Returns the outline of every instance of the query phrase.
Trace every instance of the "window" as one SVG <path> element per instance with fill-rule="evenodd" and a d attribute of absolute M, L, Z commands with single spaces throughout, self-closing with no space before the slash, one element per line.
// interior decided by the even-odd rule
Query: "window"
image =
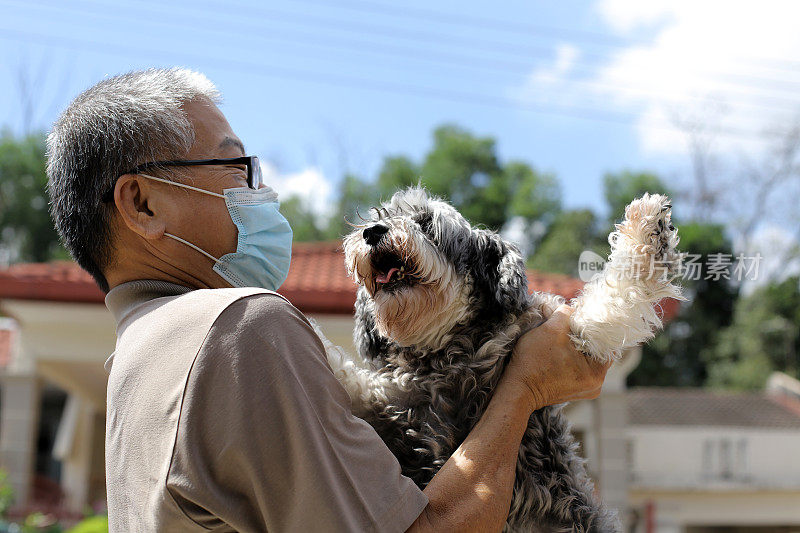
<path fill-rule="evenodd" d="M 747 445 L 747 438 L 734 439 L 729 437 L 707 439 L 703 441 L 701 465 L 703 478 L 707 480 L 745 480 L 748 476 Z"/>

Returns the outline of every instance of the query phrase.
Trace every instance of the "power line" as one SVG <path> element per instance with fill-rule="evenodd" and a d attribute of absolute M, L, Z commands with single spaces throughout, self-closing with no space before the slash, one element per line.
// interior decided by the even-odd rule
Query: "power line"
<path fill-rule="evenodd" d="M 414 47 L 369 41 L 338 38 L 338 44 L 352 50 L 392 54 L 418 54 L 418 59 L 437 62 L 459 67 L 480 68 L 502 72 L 512 71 L 518 74 L 518 69 L 530 70 L 533 66 L 530 61 L 531 55 L 526 56 L 527 61 L 477 57 L 475 53 L 461 54 L 419 49 Z M 337 26 L 350 28 L 360 36 L 365 33 L 371 33 L 384 37 L 388 36 L 412 41 L 417 44 L 416 37 L 441 37 L 437 34 L 412 30 L 411 36 L 398 32 L 395 27 L 356 24 L 346 21 L 309 15 L 299 15 L 261 6 L 241 6 L 253 14 L 319 30 L 318 22 L 326 30 L 342 31 Z M 786 93 L 796 95 L 800 89 L 800 82 L 796 81 L 759 77 L 704 69 L 701 73 L 705 75 L 717 76 L 715 83 L 725 80 L 722 84 L 738 94 L 755 95 L 774 102 L 783 102 L 793 106 L 798 104 L 797 100 L 764 94 L 763 91 Z M 479 52 L 492 49 L 494 43 L 476 39 L 460 39 L 455 35 L 456 41 L 472 45 L 479 45 L 475 50 Z M 547 47 L 530 48 L 538 54 L 548 56 L 554 51 Z M 209 19 L 186 13 L 182 18 L 192 17 L 196 20 L 207 22 L 211 20 L 218 21 L 218 16 Z M 272 33 L 287 35 L 291 38 L 297 35 L 298 31 L 290 32 L 272 29 Z M 583 56 L 601 59 L 610 59 L 607 55 L 587 53 L 583 51 Z M 139 0 L 139 4 L 163 10 L 162 4 L 154 4 L 150 2 Z M 582 65 L 577 65 L 577 71 L 594 74 L 594 70 Z M 311 33 L 303 33 L 306 40 L 321 37 L 317 32 Z M 240 22 L 256 29 L 263 29 L 262 26 L 253 26 L 251 18 Z M 642 75 L 659 70 L 655 68 L 642 69 Z M 742 91 L 738 86 L 757 90 L 755 91 Z M 215 5 L 212 3 L 199 1 L 200 5 Z M 581 83 L 592 83 L 579 80 L 572 80 Z M 779 89 L 775 85 L 784 87 Z M 408 32 L 407 28 L 402 30 Z"/>
<path fill-rule="evenodd" d="M 399 33 L 397 27 L 389 26 L 354 24 L 350 21 L 339 18 L 321 17 L 317 15 L 305 13 L 301 15 L 262 6 L 237 3 L 235 5 L 247 10 L 252 14 L 258 14 L 294 24 L 318 29 L 317 22 L 328 30 L 337 30 L 343 27 L 351 29 L 359 34 L 368 33 L 414 41 L 419 38 L 428 38 L 439 39 L 442 35 L 438 33 L 426 32 L 404 26 Z M 447 35 L 448 40 L 474 46 L 477 52 L 503 50 L 502 54 L 510 52 L 515 56 L 530 59 L 531 55 L 525 49 L 535 53 L 548 55 L 553 52 L 552 48 L 525 44 L 521 46 L 517 43 L 500 42 L 481 38 L 465 39 L 457 35 Z M 800 89 L 800 82 L 773 78 L 768 78 L 709 70 L 705 70 L 701 73 L 716 75 L 722 79 L 735 80 L 730 83 L 744 83 L 744 86 L 762 90 L 765 83 L 785 86 L 784 92 L 795 93 Z M 529 68 L 529 63 L 504 59 L 499 62 L 514 67 Z M 583 56 L 602 60 L 612 58 L 608 54 L 588 53 L 582 49 Z M 203 5 L 215 8 L 219 5 L 211 2 L 199 0 L 192 3 L 192 6 Z M 478 60 L 474 54 L 458 56 L 462 60 L 472 63 Z M 138 0 L 139 5 L 147 5 L 151 7 L 161 7 L 162 5 L 146 1 Z M 385 6 L 398 14 L 405 14 L 405 7 L 401 11 Z M 320 0 L 298 0 L 320 5 Z M 439 13 L 446 19 L 437 18 L 441 22 L 446 22 L 447 14 Z M 783 70 L 794 74 L 797 70 L 793 68 Z M 376 4 L 355 0 L 358 4 Z M 340 1 L 336 3 L 337 7 L 341 7 Z"/>
<path fill-rule="evenodd" d="M 414 61 L 425 61 L 462 69 L 484 69 L 511 74 L 519 74 L 518 69 L 530 70 L 531 66 L 526 63 L 491 60 L 483 60 L 460 54 L 451 54 L 428 50 L 423 53 L 418 49 L 412 47 L 384 44 L 356 39 L 334 40 L 335 47 L 368 54 L 388 55 Z M 750 108 L 783 112 L 794 111 L 800 104 L 796 99 L 767 95 L 743 90 L 735 86 L 728 85 L 727 92 L 758 99 L 758 102 L 738 102 L 737 105 Z M 252 35 L 253 38 L 282 42 L 288 39 L 295 42 L 294 46 L 310 47 L 331 49 L 330 43 L 315 41 L 319 34 L 306 32 L 290 32 L 280 29 L 271 29 L 269 35 Z M 661 98 L 674 104 L 683 104 L 687 99 L 704 103 L 715 99 L 694 95 L 677 95 L 630 87 L 626 87 L 625 92 L 636 95 Z M 606 90 L 618 91 L 619 87 L 606 83 L 581 79 L 570 79 L 568 84 Z M 187 14 L 180 17 L 185 21 L 195 21 L 200 24 L 212 22 L 210 19 Z M 118 17 L 95 11 L 83 11 L 84 14 L 118 20 Z M 177 23 L 140 18 L 150 23 L 159 23 L 168 27 L 176 27 Z M 229 33 L 209 28 L 205 32 L 215 32 L 230 37 Z M 591 69 L 578 65 L 576 71 L 591 72 Z M 59 9 L 67 11 L 64 7 L 48 5 L 48 9 Z M 72 13 L 76 13 L 74 1 L 68 11 Z M 262 10 L 258 13 L 280 13 L 273 10 Z M 42 4 L 33 3 L 33 7 L 45 8 Z M 250 21 L 244 20 L 244 24 L 254 27 Z M 32 6 L 30 2 L 16 5 Z"/>
<path fill-rule="evenodd" d="M 518 106 L 504 98 L 482 94 L 459 91 L 446 91 L 432 87 L 405 84 L 327 72 L 323 73 L 281 65 L 247 61 L 231 58 L 221 58 L 200 54 L 180 52 L 182 56 L 196 62 L 205 63 L 222 70 L 230 70 L 239 73 L 307 82 L 320 83 L 348 88 L 368 89 L 402 95 L 433 98 L 454 103 L 474 104 L 498 108 L 530 111 L 536 113 L 630 126 L 639 115 L 627 113 L 598 111 L 594 109 L 574 106 L 547 106 L 536 104 Z M 111 43 L 103 43 L 67 37 L 47 35 L 0 27 L 0 38 L 64 48 L 83 50 L 104 54 L 139 55 L 143 52 L 161 55 L 162 50 L 141 47 L 137 48 Z M 764 135 L 756 136 L 746 131 L 727 128 L 716 130 L 721 135 L 762 141 Z M 651 128 L 673 131 L 670 127 L 649 126 Z"/>
<path fill-rule="evenodd" d="M 552 49 L 548 47 L 534 46 L 524 43 L 472 37 L 466 38 L 457 34 L 427 31 L 405 25 L 397 26 L 371 23 L 367 25 L 353 21 L 347 18 L 323 16 L 313 13 L 297 13 L 260 5 L 233 3 L 233 5 L 247 11 L 250 14 L 256 14 L 292 24 L 316 27 L 320 25 L 326 29 L 338 31 L 344 29 L 362 34 L 369 34 L 412 41 L 418 44 L 419 39 L 433 39 L 437 44 L 478 46 L 476 51 L 496 51 L 525 59 L 530 59 L 532 51 L 536 53 L 551 53 Z M 205 6 L 215 11 L 220 7 L 219 3 L 211 1 L 192 1 L 192 7 Z M 161 3 L 136 0 L 138 5 L 153 7 L 162 7 Z M 591 57 L 608 57 L 598 54 Z M 103 2 L 95 2 L 102 5 L 109 5 Z M 311 4 L 318 4 L 312 0 Z M 326 6 L 331 7 L 329 2 Z M 341 6 L 337 3 L 336 8 Z"/>
<path fill-rule="evenodd" d="M 489 28 L 506 33 L 514 33 L 527 36 L 538 34 L 560 37 L 571 35 L 574 40 L 594 43 L 596 45 L 614 48 L 625 48 L 640 44 L 650 44 L 645 41 L 625 39 L 604 33 L 564 28 L 557 28 L 534 24 L 467 15 L 462 13 L 447 13 L 433 9 L 404 5 L 400 8 L 393 4 L 388 4 L 366 0 L 337 0 L 337 6 L 368 13 L 379 13 L 395 16 L 431 20 L 450 25 L 456 25 L 471 29 L 482 29 Z M 752 57 L 741 58 L 748 62 L 759 63 L 767 62 L 785 65 L 776 69 L 791 71 L 800 67 L 800 62 L 778 58 Z M 325 0 L 295 0 L 295 1 L 321 5 L 328 5 Z"/>
<path fill-rule="evenodd" d="M 635 43 L 628 40 L 606 34 L 573 29 L 557 28 L 540 25 L 468 15 L 461 13 L 447 13 L 426 8 L 405 5 L 401 8 L 387 4 L 362 0 L 337 0 L 337 7 L 345 7 L 351 10 L 372 13 L 377 13 L 408 18 L 431 20 L 450 25 L 470 28 L 491 29 L 506 33 L 515 33 L 529 37 L 536 34 L 554 37 L 562 37 L 566 35 L 571 35 L 577 39 L 594 43 L 601 46 L 622 47 L 628 46 Z M 327 5 L 324 0 L 297 0 L 297 1 L 319 5 Z"/>

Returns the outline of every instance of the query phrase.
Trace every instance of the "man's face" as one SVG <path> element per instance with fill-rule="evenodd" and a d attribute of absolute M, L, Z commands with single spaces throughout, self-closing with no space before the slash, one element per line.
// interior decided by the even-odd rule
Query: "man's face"
<path fill-rule="evenodd" d="M 231 219 L 223 199 L 198 192 L 159 183 L 159 193 L 168 194 L 175 207 L 165 213 L 167 231 L 192 243 L 218 258 L 237 249 L 237 230 Z M 213 103 L 204 99 L 197 99 L 183 105 L 195 132 L 195 142 L 185 159 L 233 158 L 245 155 L 242 143 L 233 132 L 225 117 Z M 243 165 L 205 166 L 171 167 L 175 174 L 169 178 L 208 191 L 221 194 L 224 189 L 247 187 L 247 172 Z M 181 259 L 197 262 L 197 267 L 209 272 L 213 265 L 209 259 L 183 245 L 176 243 L 181 250 Z"/>

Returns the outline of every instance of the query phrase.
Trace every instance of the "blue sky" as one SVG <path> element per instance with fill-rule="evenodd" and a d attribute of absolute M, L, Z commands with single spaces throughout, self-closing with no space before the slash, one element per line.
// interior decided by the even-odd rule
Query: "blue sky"
<path fill-rule="evenodd" d="M 673 127 L 677 117 L 707 115 L 710 102 L 726 109 L 712 117 L 724 132 L 714 145 L 724 153 L 761 150 L 754 134 L 774 119 L 796 111 L 790 84 L 800 82 L 790 67 L 800 47 L 794 28 L 780 21 L 796 20 L 790 3 L 777 3 L 756 13 L 768 19 L 755 27 L 752 8 L 717 2 L 706 3 L 626 0 L 480 2 L 472 0 L 439 2 L 370 0 L 256 2 L 247 0 L 224 2 L 196 1 L 0 0 L 3 15 L 0 27 L 0 122 L 19 131 L 25 122 L 19 82 L 22 71 L 29 82 L 34 126 L 47 127 L 62 108 L 81 90 L 108 75 L 151 66 L 187 66 L 205 73 L 224 93 L 223 111 L 250 151 L 271 162 L 274 177 L 286 190 L 304 194 L 322 210 L 344 170 L 371 178 L 386 154 L 407 154 L 418 159 L 427 151 L 434 126 L 447 122 L 460 124 L 477 134 L 495 136 L 502 159 L 519 159 L 560 176 L 565 206 L 603 210 L 602 177 L 605 172 L 626 169 L 657 171 L 670 181 L 687 181 L 690 166 L 684 135 Z"/>

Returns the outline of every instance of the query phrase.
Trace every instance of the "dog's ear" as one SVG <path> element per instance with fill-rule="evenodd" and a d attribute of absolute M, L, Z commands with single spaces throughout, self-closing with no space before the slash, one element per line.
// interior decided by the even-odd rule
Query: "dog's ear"
<path fill-rule="evenodd" d="M 471 271 L 474 282 L 479 292 L 483 294 L 487 302 L 489 311 L 504 314 L 504 312 L 522 312 L 527 308 L 529 299 L 527 277 L 524 262 L 518 249 L 513 244 L 506 242 L 495 232 L 478 229 L 472 231 L 472 252 L 467 259 L 472 264 Z"/>

